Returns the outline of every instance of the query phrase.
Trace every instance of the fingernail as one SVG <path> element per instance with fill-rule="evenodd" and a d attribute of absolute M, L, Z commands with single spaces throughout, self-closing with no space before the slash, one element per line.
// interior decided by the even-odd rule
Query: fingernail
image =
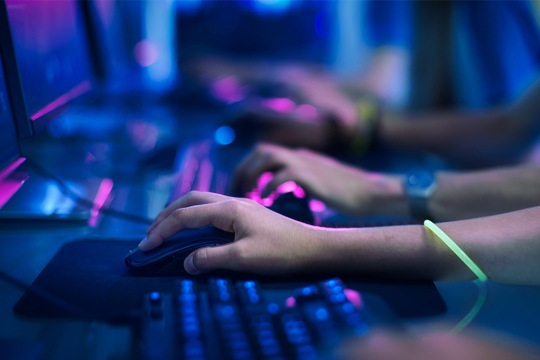
<path fill-rule="evenodd" d="M 138 244 L 138 248 L 143 251 L 147 251 L 146 250 L 148 246 L 148 238 L 146 237 Z"/>
<path fill-rule="evenodd" d="M 188 256 L 188 257 L 185 261 L 184 265 L 186 272 L 187 272 L 192 275 L 198 274 L 199 272 L 194 263 L 194 258 L 193 254 L 192 254 Z"/>

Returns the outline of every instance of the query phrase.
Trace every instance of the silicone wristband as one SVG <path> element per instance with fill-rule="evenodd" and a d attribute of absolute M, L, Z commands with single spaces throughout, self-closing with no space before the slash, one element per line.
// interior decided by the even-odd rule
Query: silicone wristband
<path fill-rule="evenodd" d="M 475 274 L 481 282 L 487 281 L 488 277 L 480 268 L 459 246 L 443 231 L 435 224 L 429 220 L 424 220 L 424 226 L 439 238 L 449 249 L 453 251 L 458 258 Z"/>

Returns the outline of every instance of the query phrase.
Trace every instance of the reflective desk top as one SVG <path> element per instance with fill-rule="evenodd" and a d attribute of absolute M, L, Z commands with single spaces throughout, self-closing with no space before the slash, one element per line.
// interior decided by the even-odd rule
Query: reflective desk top
<path fill-rule="evenodd" d="M 13 276 L 24 285 L 18 287 L 0 279 L 0 348 L 7 349 L 7 354 L 19 359 L 65 359 L 69 358 L 86 359 L 128 359 L 133 357 L 133 330 L 128 326 L 116 326 L 96 321 L 23 318 L 13 314 L 13 307 L 24 292 L 23 287 L 31 284 L 63 245 L 77 239 L 93 236 L 104 236 L 121 239 L 142 239 L 147 225 L 104 215 L 94 228 L 84 223 L 72 222 L 57 222 L 13 221 L 1 220 L 0 225 L 0 270 Z M 497 284 L 488 282 L 486 302 L 470 326 L 474 328 L 485 328 L 540 346 L 540 311 L 538 305 L 540 298 L 540 287 Z M 132 212 L 135 208 L 138 216 L 153 218 L 165 204 L 170 189 L 163 179 L 164 173 L 159 170 L 133 176 L 120 176 L 115 183 L 113 200 L 109 206 L 115 210 Z M 447 310 L 444 314 L 422 319 L 408 319 L 404 325 L 414 331 L 423 325 L 441 322 L 451 327 L 467 314 L 476 301 L 478 291 L 472 282 L 457 283 L 440 282 L 436 285 L 446 304 Z"/>

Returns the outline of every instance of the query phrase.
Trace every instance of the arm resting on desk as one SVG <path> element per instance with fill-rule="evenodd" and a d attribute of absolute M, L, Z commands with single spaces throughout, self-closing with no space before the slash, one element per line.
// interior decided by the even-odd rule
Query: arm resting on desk
<path fill-rule="evenodd" d="M 197 250 L 186 259 L 184 266 L 189 273 L 196 274 L 218 269 L 228 269 L 237 271 L 275 275 L 285 275 L 297 273 L 318 273 L 323 274 L 350 273 L 375 277 L 445 280 L 469 280 L 475 277 L 470 271 L 444 244 L 428 235 L 422 226 L 417 225 L 358 229 L 330 229 L 311 226 L 281 216 L 250 200 L 232 198 L 217 194 L 192 192 L 166 208 L 149 230 L 147 238 L 139 245 L 142 250 L 148 250 L 161 244 L 163 240 L 185 228 L 195 228 L 211 224 L 223 230 L 235 233 L 235 241 L 227 245 Z M 540 284 L 540 267 L 537 260 L 540 255 L 540 207 L 488 217 L 440 224 L 441 228 L 495 281 L 522 284 Z"/>
<path fill-rule="evenodd" d="M 479 111 L 414 114 L 398 114 L 384 113 L 380 125 L 380 137 L 383 142 L 391 145 L 411 148 L 435 153 L 470 165 L 494 165 L 514 162 L 526 154 L 540 134 L 540 123 L 537 118 L 540 113 L 540 80 L 538 80 L 516 101 L 510 106 Z"/>

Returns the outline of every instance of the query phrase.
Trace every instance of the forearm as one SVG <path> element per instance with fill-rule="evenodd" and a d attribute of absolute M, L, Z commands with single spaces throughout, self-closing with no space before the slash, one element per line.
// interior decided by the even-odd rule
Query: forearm
<path fill-rule="evenodd" d="M 434 219 L 441 221 L 479 217 L 507 212 L 540 205 L 540 166 L 519 166 L 517 167 L 503 168 L 491 170 L 461 173 L 441 173 L 437 175 L 438 187 L 429 200 L 429 212 Z"/>
<path fill-rule="evenodd" d="M 343 273 L 351 273 L 375 277 L 385 277 L 411 279 L 456 280 L 460 281 L 473 279 L 474 275 L 440 240 L 433 238 L 421 225 L 377 228 L 347 229 L 340 230 L 330 229 L 319 229 L 319 236 L 315 241 L 318 249 L 316 258 L 306 265 L 306 269 Z M 440 226 L 487 274 L 493 281 L 528 284 L 540 284 L 540 267 L 537 262 L 540 255 L 540 207 L 494 216 L 440 224 Z"/>
<path fill-rule="evenodd" d="M 504 108 L 487 111 L 440 113 L 413 115 L 383 113 L 380 126 L 380 140 L 385 144 L 432 152 L 451 159 L 470 165 L 487 165 L 513 162 L 520 157 L 532 139 L 531 132 L 521 128 L 513 110 Z"/>
<path fill-rule="evenodd" d="M 522 165 L 513 167 L 504 167 L 488 170 L 464 172 L 439 172 L 435 173 L 437 183 L 434 192 L 428 197 L 427 206 L 431 221 L 442 221 L 457 220 L 498 214 L 540 205 L 540 166 L 531 165 L 527 166 Z M 366 205 L 364 213 L 359 213 L 360 217 L 365 214 L 397 216 L 412 216 L 403 185 L 403 176 L 376 176 L 372 174 L 369 178 L 375 185 L 367 186 L 360 183 L 357 193 L 363 194 L 367 191 L 370 195 L 370 201 L 363 200 Z"/>

